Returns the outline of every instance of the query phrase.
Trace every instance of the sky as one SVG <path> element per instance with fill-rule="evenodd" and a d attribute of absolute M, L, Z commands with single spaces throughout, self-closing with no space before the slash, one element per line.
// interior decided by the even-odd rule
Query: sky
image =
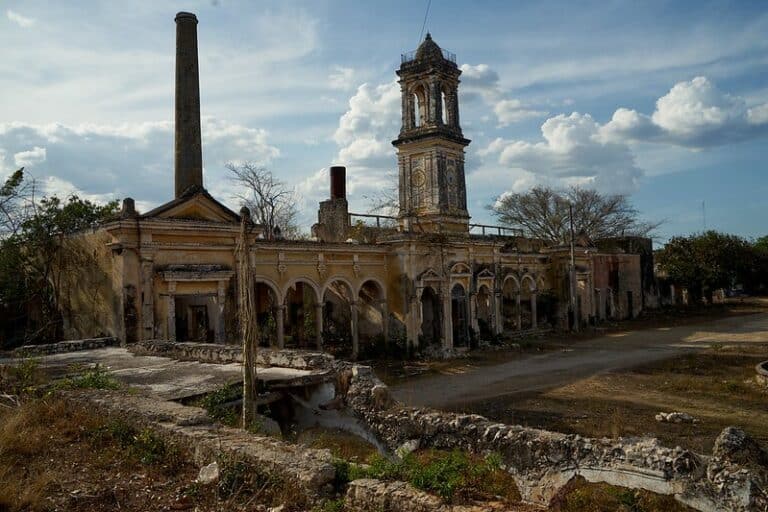
<path fill-rule="evenodd" d="M 173 198 L 174 13 L 188 10 L 198 17 L 204 181 L 209 192 L 236 210 L 237 185 L 228 177 L 225 164 L 249 161 L 265 167 L 298 192 L 302 222 L 307 228 L 316 218 L 317 202 L 329 196 L 327 170 L 331 164 L 347 165 L 349 210 L 365 214 L 375 194 L 391 186 L 397 163 L 392 143 L 400 129 L 400 94 L 395 73 L 402 54 L 419 46 L 427 1 L 227 1 L 70 1 L 0 0 L 0 179 L 23 165 L 47 194 L 78 195 L 99 202 L 131 196 L 142 212 Z M 768 234 L 768 1 L 476 1 L 432 0 L 425 27 L 441 47 L 455 53 L 461 70 L 460 115 L 464 135 L 472 140 L 466 155 L 468 205 L 473 223 L 495 223 L 487 207 L 501 194 L 525 191 L 536 185 L 593 187 L 605 193 L 627 194 L 644 219 L 663 222 L 656 235 L 661 243 L 672 236 L 715 229 L 751 238 Z"/>

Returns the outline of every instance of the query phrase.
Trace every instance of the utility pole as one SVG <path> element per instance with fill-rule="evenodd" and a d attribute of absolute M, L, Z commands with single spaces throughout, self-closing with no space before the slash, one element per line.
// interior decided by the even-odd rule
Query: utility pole
<path fill-rule="evenodd" d="M 578 332 L 579 328 L 578 312 L 576 296 L 575 254 L 574 239 L 575 238 L 573 220 L 573 205 L 569 202 L 569 220 L 570 242 L 570 253 L 569 276 L 570 306 L 573 322 L 572 326 L 573 331 Z"/>

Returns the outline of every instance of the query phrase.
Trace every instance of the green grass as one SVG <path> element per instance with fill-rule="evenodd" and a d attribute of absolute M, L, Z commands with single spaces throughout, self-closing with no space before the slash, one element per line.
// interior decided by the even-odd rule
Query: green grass
<path fill-rule="evenodd" d="M 239 427 L 241 416 L 238 408 L 225 405 L 242 397 L 242 387 L 239 385 L 225 385 L 208 394 L 195 403 L 205 409 L 212 418 L 228 426 Z"/>
<path fill-rule="evenodd" d="M 55 389 L 108 389 L 115 390 L 121 387 L 120 383 L 111 375 L 98 364 L 95 367 L 87 369 L 75 375 L 66 378 L 56 384 Z"/>
<path fill-rule="evenodd" d="M 519 492 L 511 476 L 501 468 L 499 456 L 490 455 L 483 458 L 458 450 L 450 451 L 427 450 L 406 455 L 401 461 L 393 461 L 378 455 L 371 458 L 368 467 L 364 466 L 337 464 L 337 478 L 343 478 L 345 474 L 349 481 L 361 478 L 372 478 L 384 480 L 399 480 L 409 482 L 415 487 L 425 491 L 437 494 L 447 502 L 456 503 L 467 502 L 471 500 L 499 496 L 508 502 L 515 502 L 520 500 Z"/>

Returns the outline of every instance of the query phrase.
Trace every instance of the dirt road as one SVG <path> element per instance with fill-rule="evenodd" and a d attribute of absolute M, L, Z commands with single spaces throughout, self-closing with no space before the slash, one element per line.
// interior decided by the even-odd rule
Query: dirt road
<path fill-rule="evenodd" d="M 566 350 L 535 355 L 493 365 L 465 367 L 459 372 L 407 380 L 390 387 L 396 398 L 410 405 L 441 407 L 514 394 L 551 389 L 597 374 L 670 358 L 689 350 L 707 348 L 714 344 L 743 343 L 768 343 L 768 312 L 753 315 L 732 317 L 689 325 L 619 332 L 575 344 Z"/>

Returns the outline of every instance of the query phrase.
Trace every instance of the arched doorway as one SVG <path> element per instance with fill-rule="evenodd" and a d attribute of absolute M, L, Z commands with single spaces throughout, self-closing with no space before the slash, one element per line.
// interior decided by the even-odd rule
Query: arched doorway
<path fill-rule="evenodd" d="M 481 285 L 476 296 L 476 301 L 477 309 L 476 313 L 477 317 L 477 321 L 480 339 L 487 340 L 491 339 L 493 336 L 493 332 L 491 320 L 491 312 L 492 308 L 491 297 L 491 293 L 487 285 Z"/>
<path fill-rule="evenodd" d="M 527 330 L 535 328 L 537 323 L 534 317 L 536 313 L 535 297 L 536 287 L 535 282 L 531 276 L 527 275 L 523 277 L 521 282 L 520 303 L 520 329 Z"/>
<path fill-rule="evenodd" d="M 323 327 L 323 347 L 329 352 L 338 357 L 347 358 L 357 358 L 357 351 L 355 331 L 356 327 L 356 306 L 353 307 L 353 292 L 350 285 L 342 280 L 336 279 L 331 281 L 326 285 L 323 295 L 322 323 Z"/>
<path fill-rule="evenodd" d="M 285 295 L 284 308 L 284 347 L 308 348 L 316 343 L 316 315 L 317 295 L 315 289 L 309 281 L 297 280 L 288 289 Z"/>
<path fill-rule="evenodd" d="M 255 298 L 256 318 L 258 326 L 259 340 L 259 345 L 266 347 L 278 347 L 277 330 L 277 316 L 282 314 L 276 289 L 269 283 L 257 280 L 254 285 L 255 289 Z"/>
<path fill-rule="evenodd" d="M 424 345 L 428 345 L 439 344 L 441 339 L 441 331 L 440 327 L 441 323 L 440 304 L 439 298 L 435 292 L 431 287 L 426 286 L 421 295 L 421 335 Z"/>
<path fill-rule="evenodd" d="M 457 283 L 453 287 L 451 291 L 451 315 L 453 331 L 453 343 L 454 347 L 466 347 L 469 345 L 468 304 L 466 291 L 462 285 Z"/>
<path fill-rule="evenodd" d="M 520 313 L 519 309 L 520 291 L 519 286 L 515 278 L 510 276 L 505 279 L 502 290 L 502 308 L 503 330 L 508 331 L 515 331 L 520 329 Z"/>
<path fill-rule="evenodd" d="M 374 280 L 367 280 L 360 287 L 357 298 L 358 312 L 358 323 L 357 327 L 361 353 L 370 356 L 380 355 L 386 353 L 386 345 L 388 313 L 382 286 Z"/>

